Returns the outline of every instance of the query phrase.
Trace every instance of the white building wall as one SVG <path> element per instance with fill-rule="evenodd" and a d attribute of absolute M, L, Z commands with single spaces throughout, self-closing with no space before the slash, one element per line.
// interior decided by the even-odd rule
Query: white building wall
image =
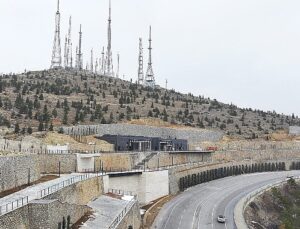
<path fill-rule="evenodd" d="M 163 170 L 165 171 L 144 172 L 141 174 L 130 175 L 126 176 L 114 177 L 108 177 L 109 180 L 105 182 L 108 186 L 107 190 L 110 189 L 114 189 L 133 192 L 133 194 L 137 194 L 139 202 L 143 204 L 146 204 L 156 199 L 169 194 L 169 181 L 168 170 Z"/>
<path fill-rule="evenodd" d="M 94 155 L 90 154 L 77 154 L 77 171 L 80 172 L 94 171 L 95 160 L 94 159 Z"/>

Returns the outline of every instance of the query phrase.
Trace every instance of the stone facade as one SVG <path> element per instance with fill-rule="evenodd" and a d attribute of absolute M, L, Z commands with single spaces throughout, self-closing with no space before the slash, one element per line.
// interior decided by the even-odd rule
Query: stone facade
<path fill-rule="evenodd" d="M 29 218 L 28 205 L 14 211 L 0 217 L 0 228 L 3 229 L 13 229 L 11 228 L 18 229 L 30 229 L 30 223 Z"/>
<path fill-rule="evenodd" d="M 0 156 L 0 192 L 18 187 L 24 185 L 28 184 L 29 180 L 33 182 L 39 179 L 41 172 L 39 166 L 39 161 L 36 155 L 10 155 L 8 156 Z"/>
<path fill-rule="evenodd" d="M 77 165 L 76 154 L 40 154 L 35 156 L 39 158 L 39 163 L 36 165 L 39 165 L 41 172 L 47 174 L 51 173 L 55 173 L 57 174 L 59 170 L 59 161 L 60 163 L 60 172 L 63 173 L 68 173 L 75 172 L 76 170 Z"/>
<path fill-rule="evenodd" d="M 28 207 L 30 222 L 30 228 L 38 229 L 42 229 L 47 228 L 54 229 L 59 228 L 59 225 L 63 225 L 64 222 L 66 226 L 68 223 L 70 226 L 77 222 L 81 217 L 91 210 L 88 206 L 65 203 L 62 203 L 57 200 L 37 200 L 30 203 Z"/>

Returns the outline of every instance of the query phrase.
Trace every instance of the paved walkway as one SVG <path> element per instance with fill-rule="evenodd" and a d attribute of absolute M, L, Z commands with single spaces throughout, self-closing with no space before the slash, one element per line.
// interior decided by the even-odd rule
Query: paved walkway
<path fill-rule="evenodd" d="M 71 174 L 65 174 L 60 176 L 62 177 L 49 181 L 33 185 L 19 191 L 11 194 L 2 198 L 0 198 L 0 216 L 25 205 L 31 201 L 37 199 L 41 199 L 41 193 L 40 191 L 44 189 L 48 189 L 43 193 L 43 196 L 45 196 L 59 190 L 60 189 L 71 184 L 72 183 L 68 182 L 72 178 L 73 184 L 82 180 L 79 179 L 79 175 L 86 176 L 86 174 L 73 173 Z M 63 184 L 64 186 L 61 185 Z"/>
<path fill-rule="evenodd" d="M 88 206 L 92 208 L 94 212 L 92 217 L 86 222 L 81 226 L 81 228 L 86 229 L 105 229 L 109 228 L 112 223 L 119 215 L 125 208 L 129 203 L 130 201 L 126 200 L 118 199 L 103 195 L 94 201 L 88 204 Z"/>

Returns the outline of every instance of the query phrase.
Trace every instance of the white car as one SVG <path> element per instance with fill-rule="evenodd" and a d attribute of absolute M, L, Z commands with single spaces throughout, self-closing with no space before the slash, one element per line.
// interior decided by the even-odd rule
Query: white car
<path fill-rule="evenodd" d="M 225 216 L 221 215 L 220 214 L 217 218 L 217 221 L 220 223 L 225 223 L 226 221 L 226 220 Z"/>

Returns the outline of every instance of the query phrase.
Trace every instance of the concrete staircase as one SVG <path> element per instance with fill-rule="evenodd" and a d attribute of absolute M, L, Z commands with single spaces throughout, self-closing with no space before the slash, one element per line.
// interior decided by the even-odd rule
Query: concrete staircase
<path fill-rule="evenodd" d="M 144 169 L 144 164 L 145 164 L 151 160 L 156 154 L 157 156 L 157 152 L 153 152 L 149 154 L 145 157 L 145 158 L 134 166 L 133 169 Z"/>

